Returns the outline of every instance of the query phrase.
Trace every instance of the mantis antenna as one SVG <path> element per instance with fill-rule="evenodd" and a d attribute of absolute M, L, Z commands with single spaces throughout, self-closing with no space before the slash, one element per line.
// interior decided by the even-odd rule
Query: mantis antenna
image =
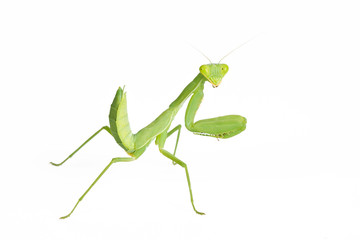
<path fill-rule="evenodd" d="M 222 57 L 218 63 L 219 63 L 226 57 L 238 49 L 254 39 L 255 38 L 258 36 L 256 34 L 256 36 L 248 40 L 241 44 L 237 47 L 232 50 L 223 57 Z"/>
<path fill-rule="evenodd" d="M 211 60 L 202 52 L 197 48 L 194 46 L 190 44 L 190 46 L 191 46 L 202 55 L 207 59 L 209 59 L 207 60 L 211 63 L 209 64 L 213 64 Z"/>

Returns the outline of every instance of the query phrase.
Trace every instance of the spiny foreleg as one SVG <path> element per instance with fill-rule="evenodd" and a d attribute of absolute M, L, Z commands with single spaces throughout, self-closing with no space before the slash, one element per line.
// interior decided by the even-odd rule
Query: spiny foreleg
<path fill-rule="evenodd" d="M 200 85 L 198 89 L 194 93 L 190 100 L 186 110 L 185 119 L 185 125 L 188 130 L 196 134 L 218 138 L 229 138 L 234 136 L 245 130 L 246 126 L 246 118 L 239 115 L 230 115 L 201 120 L 194 123 L 194 118 L 204 96 L 203 91 L 203 85 Z"/>

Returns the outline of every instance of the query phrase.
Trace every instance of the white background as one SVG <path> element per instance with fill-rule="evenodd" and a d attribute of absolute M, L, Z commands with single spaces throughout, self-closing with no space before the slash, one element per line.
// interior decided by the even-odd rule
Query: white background
<path fill-rule="evenodd" d="M 1 192 L 0 203 L 1 239 L 283 239 L 360 240 L 360 159 L 359 68 L 360 58 L 359 9 L 354 1 L 224 1 L 73 1 L 1 1 L 0 6 L 0 102 L 1 113 L 0 176 Z M 109 108 L 118 86 L 126 85 L 130 122 L 134 132 L 145 126 L 167 107 L 196 75 L 201 64 L 206 64 L 207 60 L 190 46 L 195 46 L 215 62 L 232 49 L 257 35 L 257 37 L 224 59 L 231 68 L 218 89 L 205 86 L 205 97 L 198 113 L 198 119 L 228 114 L 240 114 L 248 119 L 247 130 L 232 139 L 220 140 L 194 135 L 183 128 L 177 154 L 189 167 L 196 207 L 208 215 L 198 216 L 191 208 L 184 170 L 160 154 L 154 144 L 135 162 L 114 164 L 79 205 L 73 215 L 64 221 L 57 218 L 68 213 L 81 195 L 112 158 L 127 156 L 108 133 L 103 132 L 60 168 L 50 166 L 49 161 L 60 162 L 93 133 L 108 122 Z M 182 108 L 173 124 L 183 123 L 184 113 Z M 172 137 L 165 147 L 172 151 L 174 142 Z"/>

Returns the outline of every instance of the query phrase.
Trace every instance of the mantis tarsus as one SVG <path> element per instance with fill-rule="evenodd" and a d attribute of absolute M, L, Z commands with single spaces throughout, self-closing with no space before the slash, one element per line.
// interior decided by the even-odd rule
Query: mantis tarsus
<path fill-rule="evenodd" d="M 180 134 L 181 125 L 178 125 L 169 131 L 170 126 L 175 116 L 186 100 L 192 95 L 187 107 L 185 117 L 185 125 L 187 129 L 195 134 L 218 138 L 229 138 L 234 136 L 245 130 L 246 126 L 246 119 L 238 115 L 230 115 L 201 120 L 194 122 L 195 115 L 203 98 L 204 82 L 210 82 L 213 87 L 218 87 L 229 68 L 226 64 L 215 63 L 200 66 L 200 72 L 193 81 L 189 83 L 177 98 L 170 104 L 168 108 L 158 116 L 155 120 L 135 134 L 131 131 L 128 119 L 126 94 L 123 88 L 119 88 L 112 103 L 109 116 L 110 126 L 105 126 L 101 128 L 96 132 L 62 162 L 58 164 L 50 162 L 56 166 L 60 166 L 71 157 L 102 130 L 106 130 L 127 153 L 131 157 L 121 157 L 113 158 L 110 162 L 79 199 L 69 214 L 60 218 L 63 219 L 69 217 L 73 212 L 79 203 L 113 163 L 134 161 L 142 155 L 151 142 L 155 139 L 155 144 L 159 146 L 159 151 L 165 156 L 177 164 L 185 169 L 192 207 L 197 214 L 203 215 L 204 213 L 197 211 L 194 205 L 189 174 L 187 166 L 184 162 L 175 156 Z M 177 131 L 177 138 L 173 154 L 164 149 L 165 140 Z"/>

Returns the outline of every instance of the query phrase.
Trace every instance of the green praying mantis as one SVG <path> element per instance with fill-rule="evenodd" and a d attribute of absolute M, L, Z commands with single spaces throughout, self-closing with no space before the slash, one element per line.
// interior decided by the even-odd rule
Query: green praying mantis
<path fill-rule="evenodd" d="M 181 128 L 180 124 L 169 131 L 172 121 L 186 100 L 191 96 L 185 115 L 185 125 L 187 129 L 195 134 L 211 137 L 224 139 L 232 137 L 244 131 L 246 127 L 246 118 L 239 115 L 229 115 L 206 119 L 201 120 L 194 122 L 195 115 L 200 105 L 204 95 L 203 91 L 205 82 L 209 82 L 214 88 L 219 86 L 223 78 L 229 70 L 228 65 L 220 63 L 223 58 L 217 63 L 212 63 L 208 57 L 210 64 L 200 66 L 200 73 L 189 83 L 175 100 L 170 104 L 168 108 L 159 115 L 155 120 L 135 134 L 132 133 L 128 119 L 126 93 L 123 88 L 119 87 L 111 105 L 109 117 L 110 126 L 104 126 L 97 131 L 63 161 L 57 164 L 52 162 L 50 163 L 56 166 L 60 166 L 70 158 L 101 131 L 106 130 L 127 153 L 130 157 L 119 157 L 113 158 L 110 162 L 78 200 L 69 214 L 59 219 L 64 219 L 70 216 L 74 211 L 80 202 L 103 175 L 108 170 L 112 164 L 120 162 L 130 162 L 135 160 L 141 156 L 152 141 L 155 139 L 155 144 L 158 146 L 160 153 L 185 169 L 192 207 L 197 214 L 204 215 L 204 213 L 199 211 L 195 208 L 187 164 L 178 158 L 176 154 Z M 177 130 L 177 138 L 173 154 L 164 149 L 165 141 Z"/>

